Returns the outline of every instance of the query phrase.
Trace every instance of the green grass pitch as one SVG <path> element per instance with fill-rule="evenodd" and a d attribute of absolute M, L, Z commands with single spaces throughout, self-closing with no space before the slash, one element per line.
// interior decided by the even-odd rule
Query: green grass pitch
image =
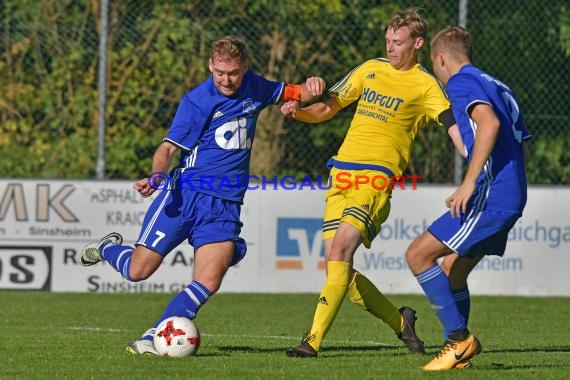
<path fill-rule="evenodd" d="M 388 326 L 346 301 L 342 307 L 317 359 L 287 358 L 284 353 L 287 347 L 297 344 L 304 331 L 310 326 L 317 296 L 313 294 L 219 294 L 210 299 L 201 311 L 196 321 L 202 335 L 202 345 L 197 356 L 179 359 L 130 355 L 125 352 L 126 344 L 147 329 L 173 295 L 166 294 L 75 294 L 31 292 L 0 292 L 0 379 L 236 379 L 422 379 L 426 378 L 497 379 L 567 379 L 570 372 L 570 336 L 568 325 L 570 298 L 500 297 L 474 296 L 472 300 L 472 317 L 470 328 L 482 342 L 483 352 L 473 360 L 473 368 L 442 373 L 424 373 L 419 368 L 439 350 L 442 342 L 441 327 L 424 296 L 413 295 L 393 295 L 389 297 L 397 306 L 408 305 L 418 310 L 417 329 L 429 352 L 427 356 L 409 355 Z"/>

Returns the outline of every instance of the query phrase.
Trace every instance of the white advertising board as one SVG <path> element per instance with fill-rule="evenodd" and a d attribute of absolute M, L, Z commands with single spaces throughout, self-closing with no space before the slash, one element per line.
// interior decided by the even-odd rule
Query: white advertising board
<path fill-rule="evenodd" d="M 0 289 L 41 290 L 60 292 L 177 292 L 192 279 L 193 249 L 185 242 L 168 256 L 161 267 L 149 280 L 130 284 L 104 262 L 84 269 L 79 263 L 79 252 L 84 245 L 112 231 L 122 233 L 126 244 L 134 244 L 150 200 L 141 198 L 132 188 L 132 183 L 124 181 L 0 180 Z M 248 254 L 242 262 L 228 272 L 221 289 L 225 292 L 319 292 L 324 280 L 322 238 L 322 216 L 324 208 L 324 191 L 306 190 L 249 190 L 242 208 L 243 236 L 248 245 Z M 570 224 L 565 214 L 570 210 L 570 187 L 530 187 L 526 212 L 511 232 L 505 258 L 490 256 L 482 261 L 470 278 L 471 294 L 570 296 L 570 283 L 563 274 L 570 265 Z M 420 185 L 417 190 L 396 190 L 393 196 L 391 215 L 370 249 L 359 248 L 355 256 L 354 265 L 387 293 L 421 293 L 421 289 L 407 267 L 403 254 L 410 242 L 444 211 L 444 199 L 455 189 L 450 186 Z"/>
<path fill-rule="evenodd" d="M 471 294 L 508 295 L 570 295 L 570 283 L 564 273 L 570 265 L 570 224 L 566 215 L 570 208 L 570 189 L 562 187 L 531 187 L 524 215 L 510 232 L 507 250 L 503 258 L 496 256 L 487 256 L 470 276 L 469 282 Z M 322 266 L 321 217 L 324 206 L 321 193 L 314 191 L 307 191 L 302 194 L 289 191 L 278 194 L 254 194 L 260 198 L 266 213 L 274 213 L 276 217 L 267 219 L 265 215 L 261 215 L 260 232 L 258 268 L 263 287 L 267 291 L 301 292 L 305 291 L 318 292 L 324 281 Z M 359 248 L 354 257 L 354 266 L 369 277 L 385 293 L 423 293 L 407 266 L 404 255 L 411 241 L 427 228 L 433 220 L 445 212 L 444 199 L 454 191 L 453 186 L 440 186 L 420 185 L 417 190 L 398 190 L 393 193 L 391 215 L 383 226 L 379 238 L 375 239 L 370 249 Z"/>

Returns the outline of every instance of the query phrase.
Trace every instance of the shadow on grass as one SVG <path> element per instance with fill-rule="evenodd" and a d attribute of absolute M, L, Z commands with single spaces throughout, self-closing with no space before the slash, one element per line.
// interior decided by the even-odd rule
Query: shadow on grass
<path fill-rule="evenodd" d="M 396 346 L 386 346 L 327 346 L 322 348 L 321 352 L 325 355 L 331 355 L 338 356 L 344 352 L 351 352 L 350 356 L 352 356 L 352 352 L 376 353 L 389 354 L 393 356 L 410 355 L 406 352 L 404 347 Z M 221 352 L 227 354 L 240 352 L 241 353 L 283 353 L 283 355 L 289 346 L 267 348 L 257 347 L 238 345 L 234 346 L 222 346 L 217 349 Z"/>
<path fill-rule="evenodd" d="M 467 369 L 470 371 L 503 371 L 526 370 L 533 370 L 556 369 L 561 369 L 561 366 L 556 364 L 548 365 L 543 364 L 545 363 L 529 364 L 523 364 L 519 365 L 513 364 L 495 363 L 485 364 L 478 364 L 475 359 L 471 368 Z"/>
<path fill-rule="evenodd" d="M 427 347 L 429 352 L 425 355 L 411 355 L 406 351 L 404 347 L 398 345 L 392 346 L 324 346 L 319 355 L 320 359 L 336 359 L 340 357 L 351 357 L 355 355 L 368 356 L 398 357 L 409 356 L 428 359 L 433 355 L 439 351 L 440 346 Z M 546 364 L 542 362 L 534 364 L 530 362 L 519 365 L 511 363 L 508 364 L 499 362 L 481 363 L 476 356 L 473 360 L 473 366 L 468 371 L 503 371 L 553 369 L 560 369 L 560 364 Z M 288 346 L 267 348 L 237 345 L 218 346 L 218 352 L 209 353 L 202 356 L 229 356 L 239 353 L 250 353 L 257 354 L 269 353 L 284 354 Z M 553 346 L 548 347 L 520 348 L 484 349 L 482 355 L 497 353 L 498 354 L 518 353 L 523 354 L 546 353 L 566 353 L 570 352 L 570 346 Z M 570 361 L 569 363 L 563 367 L 570 367 Z"/>
<path fill-rule="evenodd" d="M 550 346 L 546 347 L 519 348 L 510 348 L 492 349 L 488 349 L 483 346 L 483 352 L 486 353 L 561 353 L 570 352 L 570 346 L 566 346 L 554 347 Z"/>

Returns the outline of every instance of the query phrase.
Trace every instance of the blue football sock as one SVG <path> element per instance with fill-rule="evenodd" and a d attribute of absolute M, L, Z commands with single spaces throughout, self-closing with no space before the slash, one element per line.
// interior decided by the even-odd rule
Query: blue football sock
<path fill-rule="evenodd" d="M 465 287 L 457 289 L 453 289 L 452 292 L 454 298 L 458 309 L 460 313 L 463 317 L 465 321 L 466 326 L 468 325 L 470 310 L 470 293 L 467 285 Z"/>
<path fill-rule="evenodd" d="M 134 250 L 131 246 L 122 246 L 108 243 L 101 247 L 100 252 L 101 257 L 106 261 L 128 281 L 132 281 L 130 277 L 130 269 L 131 257 Z"/>
<path fill-rule="evenodd" d="M 165 309 L 162 315 L 153 326 L 155 328 L 165 319 L 174 316 L 179 316 L 194 319 L 198 311 L 204 304 L 212 294 L 206 287 L 197 281 L 193 281 L 177 295 L 172 300 Z M 142 339 L 152 339 L 146 336 Z"/>
<path fill-rule="evenodd" d="M 466 328 L 465 320 L 459 311 L 452 294 L 449 280 L 439 265 L 435 264 L 433 267 L 421 273 L 415 275 L 419 283 L 436 313 L 442 324 L 444 329 L 444 337 L 446 341 L 448 337 L 453 331 L 461 330 Z"/>

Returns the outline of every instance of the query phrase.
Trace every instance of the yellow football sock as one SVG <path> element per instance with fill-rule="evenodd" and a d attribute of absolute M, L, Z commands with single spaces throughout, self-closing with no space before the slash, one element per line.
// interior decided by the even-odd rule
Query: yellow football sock
<path fill-rule="evenodd" d="M 328 261 L 327 266 L 327 278 L 319 296 L 318 302 L 315 313 L 308 343 L 318 351 L 322 341 L 326 333 L 332 324 L 342 303 L 347 291 L 351 267 L 350 263 L 339 261 Z"/>
<path fill-rule="evenodd" d="M 396 333 L 400 333 L 404 326 L 404 321 L 402 316 L 398 309 L 386 298 L 370 280 L 358 271 L 354 270 L 352 280 L 349 285 L 348 292 L 349 299 L 354 303 L 378 318 L 382 320 L 392 328 Z"/>

